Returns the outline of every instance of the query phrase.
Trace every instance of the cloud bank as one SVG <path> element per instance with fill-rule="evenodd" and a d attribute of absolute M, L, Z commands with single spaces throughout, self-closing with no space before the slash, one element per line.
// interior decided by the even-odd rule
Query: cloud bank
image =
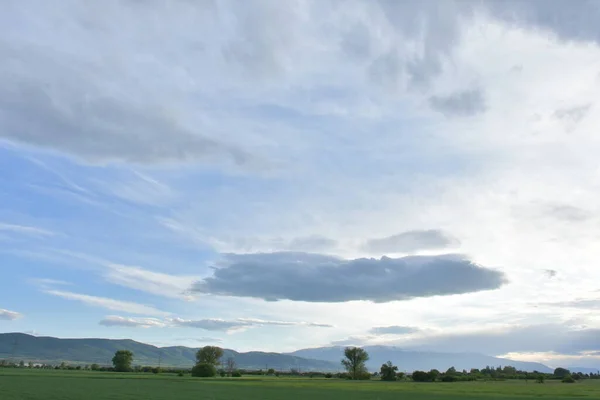
<path fill-rule="evenodd" d="M 502 272 L 482 267 L 458 256 L 414 256 L 394 259 L 390 258 L 345 260 L 331 256 L 303 253 L 280 252 L 260 254 L 228 254 L 223 265 L 214 270 L 213 275 L 194 284 L 191 291 L 217 295 L 261 298 L 268 301 L 289 300 L 312 302 L 343 302 L 355 300 L 366 300 L 379 303 L 421 297 L 466 293 L 496 289 L 506 283 L 506 278 Z"/>

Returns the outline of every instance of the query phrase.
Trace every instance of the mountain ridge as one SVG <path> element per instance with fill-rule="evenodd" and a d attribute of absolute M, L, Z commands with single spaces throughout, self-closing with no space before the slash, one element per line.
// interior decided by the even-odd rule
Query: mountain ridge
<path fill-rule="evenodd" d="M 135 354 L 134 365 L 157 366 L 160 358 L 161 365 L 175 367 L 190 367 L 194 364 L 197 348 L 182 346 L 170 346 L 160 347 L 128 339 L 76 338 L 59 338 L 47 336 L 35 336 L 22 333 L 0 333 L 0 359 L 12 358 L 20 360 L 53 363 L 68 362 L 76 364 L 87 364 L 96 363 L 110 366 L 112 357 L 117 350 L 130 350 Z M 512 366 L 523 371 L 553 372 L 552 368 L 540 363 L 512 360 L 475 353 L 459 353 L 406 350 L 396 346 L 363 346 L 370 356 L 367 366 L 370 371 L 378 371 L 381 364 L 391 360 L 402 371 L 429 370 L 434 368 L 443 371 L 451 367 L 461 370 L 465 369 L 504 366 Z M 240 352 L 224 348 L 224 360 L 232 356 L 241 369 L 259 369 L 272 368 L 282 371 L 294 368 L 303 371 L 337 372 L 342 369 L 340 363 L 345 345 L 303 349 L 285 353 L 256 351 Z"/>

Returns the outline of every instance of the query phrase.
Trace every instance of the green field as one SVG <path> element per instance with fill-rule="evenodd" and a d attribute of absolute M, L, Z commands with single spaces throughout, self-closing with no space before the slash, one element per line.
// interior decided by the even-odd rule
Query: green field
<path fill-rule="evenodd" d="M 180 377 L 169 374 L 126 374 L 80 371 L 56 371 L 16 369 L 1 369 L 0 374 L 0 399 L 5 400 L 93 400 L 100 399 L 123 400 L 141 399 L 158 400 L 196 400 L 200 399 L 215 400 L 278 400 L 282 399 L 347 400 L 432 399 L 520 399 L 527 398 L 550 399 L 600 399 L 600 380 L 588 380 L 574 384 L 568 384 L 552 381 L 541 384 L 519 381 L 487 382 L 436 383 L 390 382 L 373 381 L 359 382 L 323 379 L 263 377 L 199 379 L 188 376 Z"/>

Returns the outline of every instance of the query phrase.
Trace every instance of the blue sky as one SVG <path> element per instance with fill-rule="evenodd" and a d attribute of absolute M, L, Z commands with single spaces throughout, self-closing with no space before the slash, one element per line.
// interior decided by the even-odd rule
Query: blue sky
<path fill-rule="evenodd" d="M 0 330 L 64 337 L 130 338 L 159 345 L 218 344 L 228 348 L 282 351 L 334 344 L 388 344 L 410 348 L 478 352 L 557 364 L 599 366 L 600 296 L 598 261 L 600 175 L 597 101 L 600 85 L 599 9 L 595 3 L 556 1 L 458 2 L 330 1 L 163 1 L 49 2 L 9 0 L 0 18 L 0 138 L 0 262 L 4 282 L 0 296 Z"/>

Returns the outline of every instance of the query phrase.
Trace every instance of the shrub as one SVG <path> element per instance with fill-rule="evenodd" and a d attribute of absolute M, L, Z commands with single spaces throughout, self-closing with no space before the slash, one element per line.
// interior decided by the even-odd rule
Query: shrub
<path fill-rule="evenodd" d="M 334 376 L 330 373 L 327 373 L 323 376 L 326 378 L 331 378 Z"/>
<path fill-rule="evenodd" d="M 456 376 L 444 374 L 441 379 L 442 382 L 455 382 L 459 379 Z"/>
<path fill-rule="evenodd" d="M 235 378 L 242 377 L 241 371 L 237 370 L 235 371 L 230 375 Z"/>
<path fill-rule="evenodd" d="M 217 375 L 217 371 L 214 365 L 206 363 L 199 363 L 192 368 L 192 376 L 197 377 L 214 377 Z"/>
<path fill-rule="evenodd" d="M 178 372 L 177 376 L 179 377 L 183 377 L 184 375 L 184 373 L 180 371 L 181 372 Z"/>
<path fill-rule="evenodd" d="M 413 381 L 418 382 L 427 382 L 431 380 L 431 376 L 429 373 L 422 371 L 415 371 L 412 373 L 412 377 Z"/>
<path fill-rule="evenodd" d="M 570 375 L 566 375 L 562 380 L 563 383 L 574 383 L 576 382 L 574 378 Z"/>

